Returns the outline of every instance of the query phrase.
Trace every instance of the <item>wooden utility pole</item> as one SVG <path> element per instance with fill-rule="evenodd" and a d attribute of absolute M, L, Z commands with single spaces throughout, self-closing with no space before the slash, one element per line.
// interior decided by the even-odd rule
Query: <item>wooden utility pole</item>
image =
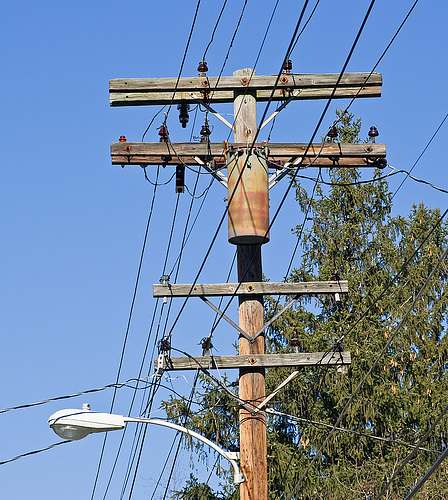
<path fill-rule="evenodd" d="M 276 76 L 256 76 L 252 69 L 234 71 L 233 77 L 209 78 L 203 73 L 194 78 L 118 79 L 110 81 L 110 106 L 175 104 L 186 110 L 186 105 L 199 103 L 234 131 L 234 144 L 210 143 L 207 139 L 200 143 L 170 143 L 166 136 L 157 143 L 128 143 L 124 137 L 111 145 L 112 163 L 120 165 L 200 165 L 228 189 L 228 223 L 229 241 L 237 246 L 238 284 L 190 285 L 168 284 L 154 285 L 154 297 L 198 296 L 239 332 L 239 356 L 170 358 L 166 350 L 158 356 L 156 370 L 185 370 L 197 368 L 239 368 L 240 434 L 240 466 L 246 480 L 240 484 L 240 500 L 267 500 L 267 462 L 265 405 L 298 371 L 293 372 L 269 397 L 265 397 L 265 368 L 277 366 L 344 365 L 351 363 L 350 353 L 336 351 L 329 353 L 294 353 L 266 355 L 264 331 L 303 294 L 332 294 L 335 298 L 348 292 L 348 283 L 342 280 L 313 283 L 262 283 L 261 245 L 269 241 L 269 189 L 294 168 L 311 166 L 328 167 L 384 166 L 385 144 L 340 144 L 332 140 L 324 144 L 254 144 L 257 129 L 256 103 L 266 101 L 284 101 L 279 110 L 292 100 L 380 96 L 382 80 L 380 74 L 356 73 L 352 74 L 300 75 L 286 71 L 279 80 Z M 237 295 L 239 302 L 239 326 L 206 299 L 206 296 Z M 264 324 L 263 299 L 264 294 L 289 295 L 293 297 L 272 319 Z M 234 125 L 230 124 L 213 109 L 212 104 L 225 102 L 234 104 Z M 275 116 L 276 111 L 260 127 L 264 126 Z M 227 177 L 220 171 L 227 165 Z M 205 63 L 200 63 L 199 71 L 204 71 Z M 276 171 L 269 177 L 268 168 Z"/>
<path fill-rule="evenodd" d="M 240 485 L 240 500 L 267 500 L 267 458 L 266 435 L 266 416 L 264 412 L 253 414 L 241 407 L 239 416 L 240 420 L 240 467 L 246 478 L 245 482 Z M 252 144 L 257 129 L 256 98 L 252 93 L 243 91 L 236 95 L 234 103 L 234 143 L 239 144 Z M 261 240 L 257 243 L 237 246 L 237 256 L 238 282 L 262 282 Z M 265 370 L 262 366 L 239 369 L 239 398 L 257 405 L 265 398 Z M 252 336 L 264 325 L 263 295 L 256 295 L 252 297 L 243 296 L 239 298 L 239 327 Z M 239 356 L 250 356 L 256 354 L 265 354 L 265 340 L 264 335 L 258 336 L 253 343 L 240 334 L 239 345 Z M 254 70 L 247 69 L 234 72 L 234 76 L 250 79 Z M 245 182 L 245 173 L 250 170 L 247 165 L 243 165 L 244 170 L 241 176 L 241 183 Z M 268 189 L 267 176 L 265 187 L 267 197 Z M 249 163 L 252 159 L 246 158 L 245 163 Z M 255 171 L 254 175 L 261 174 Z M 229 197 L 233 194 L 229 192 Z"/>

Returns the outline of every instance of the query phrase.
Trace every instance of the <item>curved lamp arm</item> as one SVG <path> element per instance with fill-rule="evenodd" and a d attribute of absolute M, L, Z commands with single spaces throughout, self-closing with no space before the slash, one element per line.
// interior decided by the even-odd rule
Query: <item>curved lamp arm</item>
<path fill-rule="evenodd" d="M 201 435 L 191 430 L 168 421 L 158 420 L 159 419 L 124 417 L 124 422 L 139 422 L 158 425 L 168 427 L 174 429 L 197 439 L 206 444 L 230 462 L 234 470 L 234 484 L 238 485 L 246 480 L 244 474 L 240 472 L 238 464 L 235 459 L 237 455 L 236 453 L 228 452 L 224 450 L 208 439 Z"/>
<path fill-rule="evenodd" d="M 51 415 L 48 421 L 49 425 L 62 439 L 75 440 L 81 439 L 92 433 L 123 429 L 126 422 L 133 422 L 151 424 L 167 427 L 174 429 L 197 439 L 206 444 L 230 462 L 234 470 L 234 484 L 237 485 L 245 481 L 244 473 L 240 472 L 238 464 L 236 460 L 238 454 L 225 451 L 214 443 L 203 436 L 191 430 L 176 424 L 166 421 L 155 419 L 139 417 L 125 417 L 118 415 L 90 411 L 88 405 L 84 405 L 82 410 L 73 409 L 61 410 Z"/>

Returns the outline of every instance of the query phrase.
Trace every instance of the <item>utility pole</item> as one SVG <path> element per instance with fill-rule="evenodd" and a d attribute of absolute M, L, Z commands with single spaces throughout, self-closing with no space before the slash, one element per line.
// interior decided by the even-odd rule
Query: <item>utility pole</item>
<path fill-rule="evenodd" d="M 269 223 L 268 216 L 268 177 L 263 164 L 243 154 L 238 160 L 242 168 L 237 171 L 241 173 L 240 186 L 236 187 L 235 195 L 229 207 L 229 231 L 241 230 L 247 233 L 247 221 L 254 225 L 254 244 L 237 244 L 237 257 L 238 281 L 262 282 L 262 270 L 261 245 L 267 234 Z M 267 472 L 266 415 L 263 411 L 253 414 L 244 408 L 240 408 L 240 467 L 246 478 L 245 482 L 240 485 L 240 500 L 250 500 L 267 499 Z M 252 93 L 242 91 L 236 95 L 234 103 L 234 140 L 236 144 L 252 144 L 257 129 L 256 98 Z M 239 326 L 252 337 L 263 326 L 264 322 L 263 295 L 239 296 Z M 239 369 L 239 399 L 258 404 L 265 398 L 265 368 L 251 367 Z M 240 334 L 239 345 L 239 356 L 250 356 L 265 353 L 265 339 L 263 333 L 252 342 Z M 248 212 L 255 207 L 253 218 L 244 214 L 240 225 L 235 228 L 232 224 L 231 214 L 235 211 L 241 216 L 241 211 Z M 253 71 L 249 69 L 234 72 L 234 76 L 251 78 Z M 231 176 L 232 162 L 228 168 L 228 180 Z M 229 202 L 233 186 L 229 182 Z M 239 238 L 243 240 L 247 235 L 243 234 Z M 241 193 L 241 198 L 237 198 L 237 194 Z"/>
<path fill-rule="evenodd" d="M 332 353 L 296 353 L 265 355 L 264 330 L 304 294 L 329 294 L 337 297 L 348 292 L 348 283 L 342 280 L 312 283 L 262 283 L 261 245 L 269 241 L 269 189 L 274 186 L 293 168 L 310 166 L 333 167 L 367 167 L 384 165 L 385 144 L 340 144 L 332 140 L 324 144 L 255 144 L 257 129 L 256 103 L 266 101 L 283 101 L 283 107 L 292 100 L 329 98 L 372 97 L 380 96 L 381 75 L 362 73 L 339 75 L 292 75 L 288 66 L 279 80 L 276 76 L 256 76 L 252 68 L 235 71 L 232 77 L 206 78 L 207 65 L 203 61 L 199 66 L 200 76 L 195 78 L 119 79 L 110 81 L 111 106 L 168 104 L 180 106 L 180 120 L 184 124 L 186 105 L 200 103 L 213 115 L 234 131 L 234 144 L 210 143 L 207 135 L 202 143 L 170 143 L 164 130 L 159 143 L 128 143 L 124 137 L 111 145 L 112 164 L 129 165 L 201 165 L 228 189 L 228 222 L 229 242 L 237 246 L 238 284 L 170 284 L 166 278 L 161 285 L 154 285 L 154 297 L 175 297 L 198 296 L 239 332 L 239 356 L 171 358 L 167 349 L 158 356 L 156 370 L 186 370 L 198 367 L 239 369 L 239 398 L 243 403 L 240 410 L 240 467 L 246 479 L 240 486 L 240 500 L 267 500 L 267 462 L 265 405 L 277 390 L 266 398 L 265 391 L 265 369 L 274 366 L 346 365 L 351 363 L 350 353 L 336 351 Z M 239 326 L 209 301 L 206 296 L 239 295 Z M 288 295 L 293 297 L 269 322 L 264 323 L 263 295 Z M 222 102 L 234 102 L 234 124 L 229 124 L 211 106 Z M 260 127 L 264 126 L 276 115 L 275 111 Z M 227 165 L 227 177 L 220 171 Z M 269 177 L 268 168 L 276 171 Z"/>

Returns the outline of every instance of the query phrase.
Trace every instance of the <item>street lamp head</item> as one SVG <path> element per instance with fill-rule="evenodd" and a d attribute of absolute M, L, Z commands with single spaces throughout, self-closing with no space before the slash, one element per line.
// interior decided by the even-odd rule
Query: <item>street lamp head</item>
<path fill-rule="evenodd" d="M 51 415 L 48 421 L 50 426 L 61 438 L 69 440 L 78 440 L 83 438 L 92 433 L 123 429 L 125 424 L 123 416 L 104 413 L 94 412 L 90 411 L 85 405 L 82 410 L 76 409 L 71 409 L 61 410 Z"/>
<path fill-rule="evenodd" d="M 50 426 L 61 438 L 72 441 L 81 439 L 92 433 L 123 429 L 126 422 L 133 422 L 157 425 L 170 428 L 182 432 L 203 442 L 229 461 L 234 469 L 234 483 L 239 484 L 245 481 L 245 477 L 244 473 L 240 472 L 237 462 L 237 457 L 235 453 L 227 452 L 214 443 L 203 436 L 187 428 L 168 421 L 141 417 L 125 417 L 118 415 L 90 411 L 90 406 L 85 404 L 81 410 L 75 409 L 71 409 L 61 410 L 51 415 L 48 421 Z"/>

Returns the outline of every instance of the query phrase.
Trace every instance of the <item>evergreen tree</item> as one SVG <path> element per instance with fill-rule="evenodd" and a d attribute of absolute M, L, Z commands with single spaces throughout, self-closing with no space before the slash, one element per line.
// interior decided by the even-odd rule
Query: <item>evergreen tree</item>
<path fill-rule="evenodd" d="M 371 367 L 391 335 L 395 334 L 393 341 L 350 405 L 321 455 L 303 478 L 294 494 L 294 499 L 374 499 L 404 459 L 446 406 L 447 394 L 448 339 L 445 335 L 448 315 L 447 266 L 443 261 L 431 281 L 424 286 L 430 272 L 437 264 L 447 242 L 448 228 L 438 209 L 431 209 L 421 204 L 414 206 L 408 217 L 392 216 L 392 196 L 379 168 L 375 171 L 371 182 L 363 183 L 359 169 L 337 167 L 329 170 L 329 187 L 320 176 L 311 196 L 297 182 L 295 186 L 300 220 L 307 211 L 312 224 L 304 230 L 298 225 L 294 231 L 301 237 L 302 262 L 287 278 L 291 281 L 320 281 L 338 277 L 349 282 L 349 294 L 337 303 L 333 297 L 303 298 L 272 325 L 267 333 L 267 352 L 291 352 L 290 342 L 292 338 L 298 339 L 303 352 L 339 350 L 339 340 L 343 337 L 343 349 L 351 351 L 352 363 L 348 370 L 319 366 L 305 369 L 279 393 L 270 408 L 285 415 L 268 414 L 268 475 L 270 499 L 287 498 L 326 438 L 350 396 Z M 237 409 L 235 401 L 204 379 L 203 407 L 212 407 L 214 411 L 191 417 L 191 425 L 211 439 L 221 440 L 221 444 L 237 447 Z M 393 482 L 386 499 L 402 499 L 429 468 L 446 445 L 448 423 L 443 418 L 420 450 Z M 432 477 L 418 497 L 448 499 L 448 468 L 441 467 Z M 361 122 L 348 113 L 337 111 L 339 140 L 358 143 Z M 288 368 L 269 369 L 266 378 L 267 394 L 273 391 L 292 371 Z M 266 298 L 266 318 L 271 317 L 280 306 L 277 299 Z M 422 294 L 402 327 L 397 330 L 398 324 L 423 286 Z M 178 401 L 172 400 L 167 407 L 168 413 L 175 419 Z M 238 492 L 226 489 L 224 498 L 238 498 Z"/>

